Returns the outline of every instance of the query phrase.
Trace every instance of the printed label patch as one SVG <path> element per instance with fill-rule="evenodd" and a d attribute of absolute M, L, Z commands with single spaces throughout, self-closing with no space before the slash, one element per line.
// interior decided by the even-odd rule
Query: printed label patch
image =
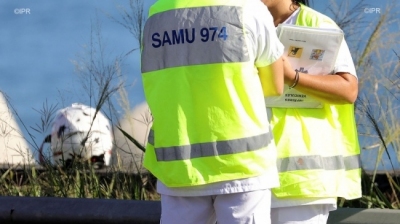
<path fill-rule="evenodd" d="M 302 54 L 303 50 L 303 48 L 292 46 L 289 47 L 288 56 L 291 57 L 300 58 Z"/>
<path fill-rule="evenodd" d="M 189 66 L 220 63 L 227 63 L 246 62 L 250 61 L 243 25 L 242 17 L 237 15 L 242 15 L 242 8 L 234 6 L 212 6 L 208 7 L 200 7 L 176 9 L 154 14 L 147 21 L 143 33 L 142 59 L 143 57 L 141 69 L 143 73 L 164 69 L 185 66 Z"/>
<path fill-rule="evenodd" d="M 326 50 L 318 49 L 313 49 L 311 53 L 310 59 L 313 60 L 315 60 L 322 61 L 325 51 Z"/>

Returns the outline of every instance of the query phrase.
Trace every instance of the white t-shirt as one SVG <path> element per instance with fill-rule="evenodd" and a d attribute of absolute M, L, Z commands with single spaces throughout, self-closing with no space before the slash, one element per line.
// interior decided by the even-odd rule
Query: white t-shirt
<path fill-rule="evenodd" d="M 323 198 L 301 199 L 279 199 L 273 196 L 272 193 L 271 208 L 286 207 L 303 205 L 320 204 L 326 204 L 329 210 L 335 210 L 336 208 L 337 198 Z M 340 72 L 347 72 L 357 77 L 355 67 L 347 43 L 343 38 L 338 54 L 336 62 L 334 68 L 334 74 Z M 295 24 L 300 10 L 300 7 L 283 23 L 286 24 Z M 331 28 L 330 26 L 325 28 Z"/>
<path fill-rule="evenodd" d="M 255 67 L 264 67 L 269 65 L 274 62 L 282 56 L 284 48 L 277 37 L 272 17 L 266 6 L 259 0 L 251 0 L 246 2 L 245 6 L 243 8 L 243 18 L 245 29 L 245 34 L 251 60 L 255 61 Z M 238 180 L 227 181 L 192 187 L 180 187 L 170 188 L 166 186 L 160 181 L 157 182 L 157 191 L 161 194 L 173 196 L 200 196 L 226 194 L 252 191 L 266 189 L 279 186 L 278 174 L 276 170 L 272 170 L 260 176 Z"/>

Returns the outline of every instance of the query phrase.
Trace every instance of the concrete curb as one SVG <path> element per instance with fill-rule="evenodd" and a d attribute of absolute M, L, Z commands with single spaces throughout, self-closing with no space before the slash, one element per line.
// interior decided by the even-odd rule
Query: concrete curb
<path fill-rule="evenodd" d="M 55 198 L 13 197 L 0 197 L 0 223 L 4 224 L 9 223 L 50 223 L 65 224 L 69 223 L 78 224 L 89 223 L 103 224 L 101 223 L 118 224 L 132 223 L 139 224 L 159 224 L 161 212 L 161 205 L 159 201 L 145 201 L 125 200 L 103 199 L 84 199 L 62 198 Z"/>
<path fill-rule="evenodd" d="M 0 197 L 0 223 L 4 224 L 13 223 L 54 223 L 65 224 L 70 223 L 79 224 L 84 223 L 88 224 L 92 223 L 101 224 L 123 224 L 127 223 L 144 224 L 160 224 L 161 208 L 160 201 L 146 201 L 126 200 L 104 199 L 88 199 L 58 198 L 44 197 L 40 198 L 30 197 Z M 396 224 L 400 223 L 400 210 L 378 209 L 341 208 L 330 213 L 328 224 Z"/>
<path fill-rule="evenodd" d="M 330 213 L 328 221 L 328 224 L 400 224 L 400 210 L 382 209 L 370 209 L 348 208 L 339 208 L 339 209 Z"/>

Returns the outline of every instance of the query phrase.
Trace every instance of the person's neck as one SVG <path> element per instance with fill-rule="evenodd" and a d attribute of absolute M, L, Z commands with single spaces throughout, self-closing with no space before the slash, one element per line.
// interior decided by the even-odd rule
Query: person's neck
<path fill-rule="evenodd" d="M 271 13 L 273 17 L 275 26 L 277 26 L 287 20 L 290 16 L 299 6 L 298 6 L 294 4 L 289 0 L 290 1 L 279 1 L 276 5 L 269 8 L 269 10 Z"/>

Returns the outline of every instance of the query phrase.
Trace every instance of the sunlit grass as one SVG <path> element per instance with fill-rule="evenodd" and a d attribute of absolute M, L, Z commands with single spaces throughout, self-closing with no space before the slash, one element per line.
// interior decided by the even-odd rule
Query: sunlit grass
<path fill-rule="evenodd" d="M 74 164 L 72 167 L 67 169 L 53 166 L 45 167 L 32 166 L 21 169 L 10 168 L 0 172 L 0 195 L 5 196 L 53 197 L 84 198 L 128 199 L 137 200 L 157 199 L 157 195 L 152 187 L 152 183 L 148 183 L 148 181 L 153 181 L 151 174 L 138 174 L 123 172 L 109 168 L 101 170 L 96 170 L 89 164 Z"/>

